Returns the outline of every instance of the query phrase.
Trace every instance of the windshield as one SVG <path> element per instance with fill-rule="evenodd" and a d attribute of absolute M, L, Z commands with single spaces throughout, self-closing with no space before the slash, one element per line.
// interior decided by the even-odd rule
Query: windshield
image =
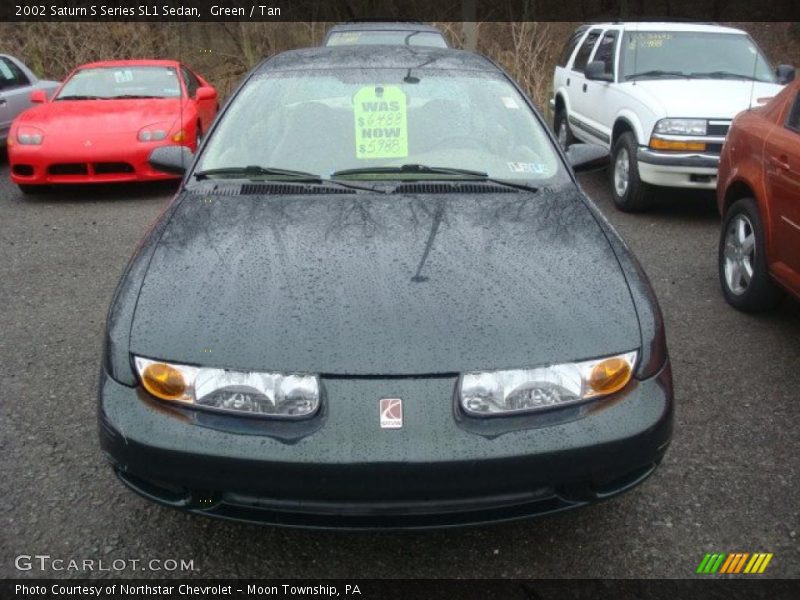
<path fill-rule="evenodd" d="M 124 67 L 108 67 L 80 69 L 66 82 L 56 98 L 57 100 L 91 98 L 109 99 L 123 97 L 146 98 L 150 97 L 163 98 L 181 97 L 181 88 L 176 69 L 172 67 L 142 66 L 126 66 Z"/>
<path fill-rule="evenodd" d="M 626 32 L 623 46 L 622 63 L 623 80 L 670 77 L 724 78 L 753 79 L 766 82 L 775 82 L 775 76 L 763 55 L 750 37 L 742 34 L 660 31 L 634 32 Z"/>
<path fill-rule="evenodd" d="M 198 172 L 254 167 L 300 171 L 325 178 L 355 168 L 367 179 L 454 178 L 457 174 L 432 173 L 418 167 L 415 172 L 391 173 L 406 165 L 477 171 L 499 179 L 535 180 L 540 185 L 567 176 L 554 147 L 536 117 L 517 90 L 499 73 L 411 69 L 340 69 L 334 70 L 273 72 L 254 78 L 240 91 L 211 136 L 199 161 Z M 372 171 L 369 177 L 364 176 L 364 169 Z"/>
<path fill-rule="evenodd" d="M 404 45 L 446 48 L 447 44 L 442 35 L 434 32 L 410 31 L 372 30 L 374 31 L 352 31 L 332 32 L 326 42 L 326 46 L 353 45 Z"/>

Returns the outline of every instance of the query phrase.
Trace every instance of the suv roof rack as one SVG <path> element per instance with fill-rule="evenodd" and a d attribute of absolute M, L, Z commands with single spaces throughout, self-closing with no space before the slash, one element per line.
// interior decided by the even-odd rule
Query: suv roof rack
<path fill-rule="evenodd" d="M 673 22 L 678 23 L 684 23 L 702 25 L 712 25 L 719 26 L 722 24 L 717 21 L 701 21 L 687 17 L 680 17 L 665 16 L 665 17 L 656 19 L 654 18 L 643 20 L 638 20 L 634 19 L 630 20 L 617 20 L 613 21 L 614 25 L 629 23 L 634 23 L 638 24 L 643 23 L 669 23 Z"/>

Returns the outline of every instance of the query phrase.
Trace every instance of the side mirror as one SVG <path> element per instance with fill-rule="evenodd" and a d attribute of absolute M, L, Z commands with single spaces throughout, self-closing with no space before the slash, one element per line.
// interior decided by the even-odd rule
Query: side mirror
<path fill-rule="evenodd" d="M 787 84 L 795 79 L 795 69 L 792 65 L 784 64 L 780 64 L 776 69 L 776 73 L 778 80 L 779 84 Z"/>
<path fill-rule="evenodd" d="M 590 80 L 608 82 L 613 82 L 614 78 L 612 74 L 606 72 L 606 67 L 604 62 L 600 61 L 591 61 L 585 68 L 584 74 L 586 79 Z"/>
<path fill-rule="evenodd" d="M 44 90 L 38 89 L 33 89 L 30 94 L 30 101 L 33 103 L 45 103 L 47 100 Z"/>
<path fill-rule="evenodd" d="M 604 148 L 598 145 L 582 143 L 577 143 L 568 147 L 566 151 L 566 155 L 569 162 L 575 172 L 584 172 L 601 169 L 607 167 L 610 163 L 610 153 Z"/>
<path fill-rule="evenodd" d="M 214 87 L 208 86 L 202 86 L 197 89 L 196 96 L 196 100 L 213 100 L 217 98 L 217 93 Z"/>
<path fill-rule="evenodd" d="M 151 167 L 159 171 L 179 175 L 183 175 L 193 160 L 194 154 L 185 146 L 163 146 L 154 149 L 149 155 L 148 162 Z"/>

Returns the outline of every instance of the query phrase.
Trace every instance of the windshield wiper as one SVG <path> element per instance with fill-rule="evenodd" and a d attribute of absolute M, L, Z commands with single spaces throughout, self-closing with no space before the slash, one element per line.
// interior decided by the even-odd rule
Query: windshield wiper
<path fill-rule="evenodd" d="M 169 96 L 146 95 L 128 94 L 118 95 L 107 97 L 107 99 L 160 99 L 169 98 Z M 174 97 L 178 96 L 171 96 Z"/>
<path fill-rule="evenodd" d="M 104 97 L 89 95 L 68 95 L 66 96 L 60 96 L 55 99 L 56 101 L 61 100 L 93 100 L 102 99 L 104 100 L 109 98 Z"/>
<path fill-rule="evenodd" d="M 210 169 L 196 172 L 193 176 L 197 179 L 204 179 L 217 176 L 223 177 L 244 178 L 249 179 L 272 176 L 285 177 L 300 181 L 322 183 L 320 176 L 312 173 L 272 167 L 263 167 L 255 165 L 242 167 L 233 167 Z"/>
<path fill-rule="evenodd" d="M 757 78 L 750 75 L 743 74 L 727 71 L 717 70 L 719 71 L 701 72 L 694 72 L 690 74 L 691 77 L 696 78 L 702 78 L 721 79 L 725 78 L 740 79 L 758 81 Z"/>
<path fill-rule="evenodd" d="M 327 185 L 332 184 L 340 187 L 371 192 L 377 191 L 373 186 L 362 186 L 345 181 L 323 180 L 320 176 L 306 172 L 273 167 L 264 167 L 252 165 L 245 167 L 235 167 L 211 169 L 197 172 L 193 175 L 196 179 L 201 180 L 218 176 L 224 178 L 264 179 L 273 176 L 279 180 L 286 178 L 291 181 L 302 183 L 309 183 L 321 185 Z"/>
<path fill-rule="evenodd" d="M 487 178 L 488 174 L 484 172 L 472 170 L 444 167 L 440 167 L 417 164 L 407 164 L 400 166 L 381 166 L 349 169 L 337 171 L 331 174 L 331 178 L 338 177 L 344 177 L 357 175 L 406 174 L 436 174 Z"/>
<path fill-rule="evenodd" d="M 646 71 L 640 72 L 625 76 L 625 80 L 629 80 L 644 77 L 689 77 L 689 75 L 681 71 L 659 70 L 650 70 Z"/>
<path fill-rule="evenodd" d="M 330 178 L 363 175 L 400 174 L 445 175 L 454 176 L 455 180 L 462 179 L 476 181 L 489 182 L 526 191 L 537 192 L 538 188 L 524 183 L 520 183 L 507 180 L 490 177 L 486 172 L 474 170 L 445 167 L 430 166 L 421 164 L 407 164 L 400 166 L 384 166 L 360 168 L 337 171 L 332 174 Z"/>

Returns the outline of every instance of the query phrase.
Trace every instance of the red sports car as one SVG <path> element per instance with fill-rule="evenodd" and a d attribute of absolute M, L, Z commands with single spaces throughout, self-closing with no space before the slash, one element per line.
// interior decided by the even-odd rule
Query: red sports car
<path fill-rule="evenodd" d="M 195 150 L 202 133 L 208 129 L 218 109 L 217 91 L 180 62 L 165 60 L 100 61 L 80 66 L 69 75 L 49 102 L 40 90 L 32 92 L 31 99 L 39 104 L 19 115 L 12 124 L 8 139 L 8 154 L 12 179 L 26 193 L 50 184 L 117 182 L 168 179 L 177 176 L 152 169 L 147 159 L 154 148 L 167 145 L 183 145 Z"/>
<path fill-rule="evenodd" d="M 786 290 L 800 300 L 800 80 L 795 80 L 763 107 L 740 113 L 732 123 L 721 156 L 717 193 L 718 203 L 723 220 L 718 253 L 720 279 L 726 300 L 736 308 L 746 311 L 767 310 L 777 305 Z"/>

